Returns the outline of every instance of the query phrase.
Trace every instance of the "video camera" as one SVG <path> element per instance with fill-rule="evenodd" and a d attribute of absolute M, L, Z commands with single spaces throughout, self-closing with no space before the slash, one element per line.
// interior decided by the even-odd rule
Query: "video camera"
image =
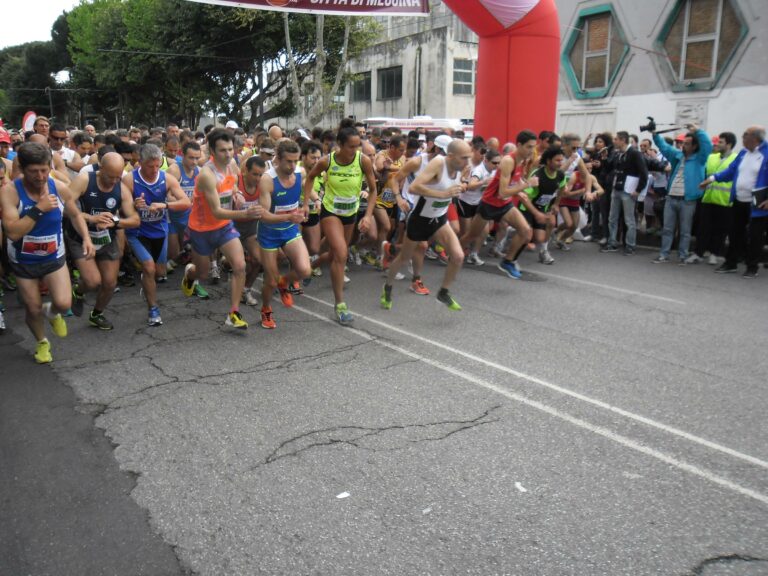
<path fill-rule="evenodd" d="M 648 125 L 640 126 L 639 129 L 642 132 L 650 132 L 652 133 L 656 131 L 657 126 L 653 117 L 647 116 L 648 121 Z"/>

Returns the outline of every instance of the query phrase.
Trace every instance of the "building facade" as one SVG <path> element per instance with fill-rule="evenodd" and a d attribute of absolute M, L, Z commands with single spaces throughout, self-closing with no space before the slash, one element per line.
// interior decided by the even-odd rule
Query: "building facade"
<path fill-rule="evenodd" d="M 682 126 L 692 121 L 713 134 L 728 130 L 740 134 L 748 125 L 765 123 L 764 103 L 768 101 L 768 68 L 765 64 L 765 52 L 768 47 L 768 3 L 762 0 L 616 0 L 557 0 L 562 38 L 560 81 L 556 130 L 583 134 L 622 129 L 639 133 L 639 126 L 647 123 L 646 116 L 653 116 L 660 125 Z"/>

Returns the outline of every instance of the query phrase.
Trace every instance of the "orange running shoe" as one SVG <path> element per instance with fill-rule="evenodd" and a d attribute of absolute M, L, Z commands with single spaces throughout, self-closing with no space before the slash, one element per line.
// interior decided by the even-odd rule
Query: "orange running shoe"
<path fill-rule="evenodd" d="M 285 307 L 292 307 L 294 303 L 293 301 L 293 297 L 288 288 L 288 284 L 284 277 L 280 277 L 278 283 L 278 288 L 282 302 Z"/>
<path fill-rule="evenodd" d="M 273 315 L 271 307 L 262 307 L 261 312 L 261 326 L 266 329 L 274 329 L 277 327 L 273 317 Z"/>
<path fill-rule="evenodd" d="M 411 291 L 418 295 L 429 295 L 430 293 L 429 289 L 425 286 L 421 279 L 417 279 L 411 283 L 410 288 Z"/>

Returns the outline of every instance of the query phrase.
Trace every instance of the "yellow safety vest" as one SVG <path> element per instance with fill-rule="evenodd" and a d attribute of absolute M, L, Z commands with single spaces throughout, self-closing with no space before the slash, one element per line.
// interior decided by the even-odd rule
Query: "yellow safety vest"
<path fill-rule="evenodd" d="M 732 205 L 730 198 L 732 186 L 733 182 L 716 182 L 710 184 L 707 188 L 702 199 L 702 203 L 713 204 L 727 207 Z M 713 153 L 708 157 L 706 165 L 706 173 L 707 177 L 722 171 L 726 169 L 737 157 L 737 153 L 733 152 L 731 155 L 723 159 L 719 153 Z"/>

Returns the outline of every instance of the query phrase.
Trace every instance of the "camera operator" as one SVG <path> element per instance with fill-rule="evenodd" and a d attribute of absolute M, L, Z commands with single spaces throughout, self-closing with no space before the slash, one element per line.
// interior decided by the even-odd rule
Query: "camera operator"
<path fill-rule="evenodd" d="M 641 152 L 636 148 L 630 145 L 630 135 L 625 131 L 619 131 L 614 139 L 614 146 L 616 150 L 616 156 L 612 164 L 614 168 L 613 181 L 608 189 L 612 190 L 609 217 L 609 227 L 610 237 L 606 245 L 601 248 L 601 252 L 618 252 L 618 233 L 619 217 L 623 209 L 626 232 L 624 254 L 629 256 L 634 254 L 636 243 L 636 221 L 635 214 L 637 199 L 639 195 L 646 187 L 648 180 L 648 168 Z"/>
<path fill-rule="evenodd" d="M 690 264 L 700 260 L 695 254 L 689 256 L 688 252 L 694 215 L 698 201 L 703 194 L 698 185 L 704 178 L 706 163 L 712 149 L 711 138 L 694 124 L 688 124 L 682 151 L 669 145 L 658 133 L 653 133 L 654 142 L 665 157 L 669 159 L 671 167 L 668 190 L 664 208 L 662 244 L 659 256 L 652 262 L 659 263 L 669 262 L 669 257 L 674 237 L 676 224 L 679 228 L 678 256 L 681 264 Z"/>

